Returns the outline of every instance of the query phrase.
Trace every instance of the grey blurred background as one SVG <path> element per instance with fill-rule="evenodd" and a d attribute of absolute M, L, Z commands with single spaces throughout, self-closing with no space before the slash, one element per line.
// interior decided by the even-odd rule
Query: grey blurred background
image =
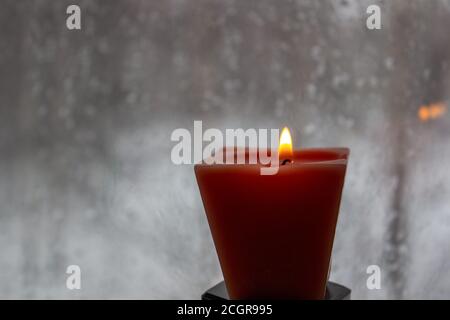
<path fill-rule="evenodd" d="M 295 146 L 350 146 L 351 154 L 334 249 L 331 279 L 353 288 L 353 298 L 369 299 L 410 298 L 450 298 L 450 116 L 445 108 L 449 97 L 450 1 L 428 0 L 356 1 L 320 0 L 202 0 L 80 1 L 0 0 L 0 298 L 196 298 L 222 277 L 191 166 L 175 166 L 170 162 L 171 132 L 178 127 L 192 129 L 194 120 L 203 120 L 204 127 L 231 128 L 277 128 L 287 125 L 293 130 Z M 382 30 L 369 31 L 365 26 L 367 5 L 375 3 L 382 8 Z M 82 30 L 70 32 L 66 27 L 66 7 L 77 3 L 82 9 Z M 76 264 L 82 268 L 82 290 L 66 290 L 67 265 Z M 366 268 L 375 263 L 382 269 L 382 290 L 368 290 Z M 440 117 L 417 116 L 421 107 L 436 103 L 445 106 Z"/>

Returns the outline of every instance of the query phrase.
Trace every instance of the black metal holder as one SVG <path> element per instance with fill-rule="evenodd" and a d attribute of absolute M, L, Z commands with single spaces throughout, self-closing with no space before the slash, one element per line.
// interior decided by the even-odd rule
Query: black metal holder
<path fill-rule="evenodd" d="M 351 296 L 351 290 L 348 288 L 336 283 L 329 281 L 326 287 L 326 291 L 325 300 L 350 300 Z M 202 300 L 229 300 L 229 298 L 226 287 L 224 281 L 221 282 L 211 288 L 204 293 L 201 297 Z"/>

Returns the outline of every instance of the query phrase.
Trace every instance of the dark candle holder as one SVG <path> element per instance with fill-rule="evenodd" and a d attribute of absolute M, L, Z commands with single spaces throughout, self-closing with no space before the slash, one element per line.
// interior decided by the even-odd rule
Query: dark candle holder
<path fill-rule="evenodd" d="M 348 288 L 339 284 L 329 281 L 327 282 L 326 289 L 325 300 L 351 300 L 351 290 Z M 216 285 L 211 288 L 201 295 L 201 300 L 230 300 L 227 291 L 224 281 L 221 281 Z"/>

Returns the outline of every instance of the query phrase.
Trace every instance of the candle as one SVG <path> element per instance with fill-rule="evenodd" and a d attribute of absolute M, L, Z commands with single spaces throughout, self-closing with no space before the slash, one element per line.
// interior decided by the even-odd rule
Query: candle
<path fill-rule="evenodd" d="M 279 150 L 280 166 L 277 175 L 260 175 L 260 164 L 196 164 L 195 169 L 196 176 L 208 221 L 230 299 L 320 299 L 324 298 L 337 219 L 349 152 L 348 148 L 332 148 L 292 150 L 292 142 L 288 131 L 284 130 L 280 138 Z M 247 154 L 258 151 L 247 149 L 239 151 Z"/>

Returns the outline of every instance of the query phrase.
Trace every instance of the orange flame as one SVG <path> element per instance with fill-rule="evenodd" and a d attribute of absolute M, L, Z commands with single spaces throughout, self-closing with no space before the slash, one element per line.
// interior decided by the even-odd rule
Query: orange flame
<path fill-rule="evenodd" d="M 447 105 L 443 102 L 437 102 L 439 103 L 435 103 L 428 105 L 424 105 L 419 108 L 418 112 L 418 116 L 421 121 L 425 122 L 430 120 L 434 120 L 441 117 L 445 114 L 447 110 Z"/>
<path fill-rule="evenodd" d="M 281 159 L 288 159 L 292 160 L 293 158 L 293 153 L 292 140 L 290 132 L 288 128 L 284 127 L 281 134 L 280 139 L 278 151 L 280 160 Z"/>

